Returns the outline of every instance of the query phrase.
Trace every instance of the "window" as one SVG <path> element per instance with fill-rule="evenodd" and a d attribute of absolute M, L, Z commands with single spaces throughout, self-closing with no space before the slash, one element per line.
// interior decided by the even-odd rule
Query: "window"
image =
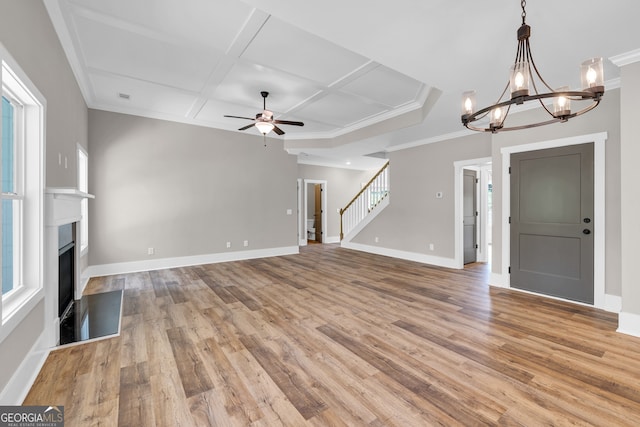
<path fill-rule="evenodd" d="M 18 65 L 0 43 L 1 120 L 0 127 L 2 142 L 0 153 L 0 234 L 1 248 L 0 265 L 2 284 L 0 342 L 6 337 L 44 297 L 44 147 L 45 99 Z"/>
<path fill-rule="evenodd" d="M 78 190 L 85 193 L 88 193 L 88 155 L 79 145 L 78 150 Z M 84 197 L 81 201 L 81 216 L 82 218 L 80 222 L 80 248 L 83 253 L 88 247 L 88 199 Z"/>
<path fill-rule="evenodd" d="M 21 152 L 23 145 L 23 133 L 20 126 L 23 122 L 22 106 L 5 88 L 2 98 L 2 149 L 1 153 L 2 163 L 1 195 L 2 251 L 2 296 L 19 289 L 22 283 L 22 209 L 24 196 L 22 183 L 23 179 L 23 168 Z"/>

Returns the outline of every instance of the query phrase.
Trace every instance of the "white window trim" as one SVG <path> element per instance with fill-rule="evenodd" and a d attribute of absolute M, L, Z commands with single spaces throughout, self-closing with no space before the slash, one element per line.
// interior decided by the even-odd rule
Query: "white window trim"
<path fill-rule="evenodd" d="M 45 174 L 44 159 L 45 139 L 46 101 L 44 97 L 0 42 L 0 81 L 3 87 L 7 87 L 9 92 L 24 105 L 25 126 L 24 131 L 25 180 L 28 184 L 24 190 L 23 217 L 25 233 L 23 237 L 23 286 L 4 295 L 0 307 L 0 342 L 4 340 L 44 298 L 44 202 Z"/>

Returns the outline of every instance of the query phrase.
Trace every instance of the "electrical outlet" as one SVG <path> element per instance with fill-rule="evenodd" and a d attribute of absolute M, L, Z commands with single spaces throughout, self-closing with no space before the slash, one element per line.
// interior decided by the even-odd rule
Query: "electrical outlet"
<path fill-rule="evenodd" d="M 249 244 L 248 240 L 244 240 L 243 245 L 244 247 L 248 247 L 249 245 Z"/>
<path fill-rule="evenodd" d="M 292 215 L 292 209 L 287 209 L 286 214 L 288 215 Z"/>
<path fill-rule="evenodd" d="M 231 242 L 226 242 L 226 248 L 231 248 Z"/>
<path fill-rule="evenodd" d="M 431 243 L 429 245 L 429 250 L 434 251 L 434 245 L 435 244 Z"/>
<path fill-rule="evenodd" d="M 148 250 L 148 255 L 154 255 L 155 251 L 156 250 L 152 247 L 149 247 Z"/>
<path fill-rule="evenodd" d="M 378 243 L 379 241 L 379 237 L 376 236 L 374 239 L 375 243 Z"/>

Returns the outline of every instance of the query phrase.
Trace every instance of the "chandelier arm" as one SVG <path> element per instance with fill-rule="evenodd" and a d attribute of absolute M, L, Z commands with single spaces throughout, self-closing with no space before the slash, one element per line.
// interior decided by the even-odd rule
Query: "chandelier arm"
<path fill-rule="evenodd" d="M 548 90 L 553 91 L 554 89 L 550 87 L 541 75 L 533 59 L 528 39 L 527 41 L 527 47 L 528 57 L 530 62 L 530 66 L 533 66 L 533 70 L 534 69 L 536 74 L 540 80 L 546 87 Z M 533 81 L 536 79 L 530 79 Z M 537 90 L 536 88 L 536 92 L 537 94 Z M 535 85 L 534 88 L 535 90 Z"/>
<path fill-rule="evenodd" d="M 508 131 L 522 130 L 546 125 L 562 121 L 560 118 L 552 118 L 554 119 L 547 120 L 547 121 L 524 125 L 508 127 L 504 127 L 499 129 L 496 129 L 493 133 Z M 486 131 L 491 131 L 491 129 L 487 129 Z"/>
<path fill-rule="evenodd" d="M 504 126 L 504 122 L 505 122 L 509 114 L 510 110 L 510 109 L 513 104 L 509 104 L 507 108 L 507 110 L 504 115 L 501 122 L 500 121 L 500 125 L 498 129 L 500 129 Z"/>
<path fill-rule="evenodd" d="M 563 92 L 552 92 L 525 96 L 517 99 L 511 99 L 483 108 L 468 116 L 463 116 L 463 125 L 468 128 L 473 130 L 484 129 L 469 125 L 483 118 L 495 108 L 508 107 L 514 104 L 517 104 L 519 100 L 526 102 L 535 100 L 539 100 L 561 96 L 571 97 L 576 100 L 586 100 L 591 99 L 593 104 L 575 113 L 565 116 L 564 119 L 569 119 L 585 113 L 591 110 L 597 106 L 601 99 L 601 94 L 588 91 L 567 91 Z M 555 122 L 562 119 L 558 118 L 539 124 L 527 125 L 518 129 L 524 129 L 528 127 L 534 127 Z M 514 128 L 502 128 L 500 130 L 511 130 Z M 508 114 L 508 110 L 505 115 L 505 119 Z"/>
<path fill-rule="evenodd" d="M 601 100 L 600 98 L 594 98 L 594 103 L 575 113 L 571 114 L 568 118 L 571 118 L 579 116 L 588 112 L 592 110 L 598 106 Z"/>
<path fill-rule="evenodd" d="M 523 46 L 523 42 L 520 40 L 518 43 L 514 65 L 518 63 L 518 62 L 522 62 Z"/>
<path fill-rule="evenodd" d="M 494 107 L 498 105 L 500 103 L 507 91 L 510 87 L 510 83 L 508 81 L 507 84 L 504 89 L 500 96 L 494 105 Z"/>
<path fill-rule="evenodd" d="M 542 99 L 540 99 L 538 100 L 540 104 L 544 109 L 547 113 L 553 117 L 556 117 L 542 101 Z"/>

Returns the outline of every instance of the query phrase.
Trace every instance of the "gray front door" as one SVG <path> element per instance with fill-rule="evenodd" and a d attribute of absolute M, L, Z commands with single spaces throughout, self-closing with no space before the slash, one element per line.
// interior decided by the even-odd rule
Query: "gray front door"
<path fill-rule="evenodd" d="M 464 169 L 463 174 L 463 232 L 464 264 L 476 262 L 477 258 L 477 188 L 476 182 L 477 180 L 477 175 L 476 171 Z"/>
<path fill-rule="evenodd" d="M 594 300 L 593 271 L 593 194 L 594 188 L 593 143 L 514 154 L 511 157 L 511 262 L 510 266 L 512 287 L 591 304 Z"/>

